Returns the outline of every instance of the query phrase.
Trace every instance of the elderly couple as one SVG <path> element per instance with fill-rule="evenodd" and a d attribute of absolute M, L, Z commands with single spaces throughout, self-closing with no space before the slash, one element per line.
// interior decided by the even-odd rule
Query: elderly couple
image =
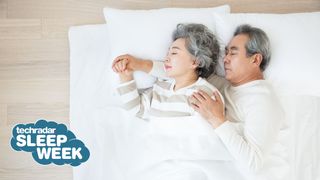
<path fill-rule="evenodd" d="M 234 159 L 234 161 L 254 174 L 260 174 L 267 170 L 276 168 L 275 164 L 283 162 L 283 158 L 276 155 L 279 136 L 283 124 L 284 114 L 278 99 L 271 85 L 264 79 L 263 72 L 269 64 L 271 54 L 269 40 L 264 30 L 248 25 L 241 25 L 237 27 L 230 42 L 225 49 L 225 54 L 223 59 L 225 72 L 224 78 L 215 75 L 215 69 L 220 53 L 220 48 L 216 37 L 206 26 L 199 24 L 179 24 L 173 34 L 173 41 L 168 51 L 165 61 L 155 61 L 139 59 L 130 55 L 120 55 L 114 61 L 111 69 L 120 75 L 121 83 L 118 88 L 119 95 L 130 97 L 130 101 L 124 103 L 124 108 L 138 116 L 145 119 L 156 117 L 182 117 L 200 115 L 211 125 L 215 132 Z M 158 77 L 168 77 L 172 80 L 157 80 L 153 87 L 146 90 L 142 93 L 138 93 L 133 75 L 133 71 L 143 71 Z M 268 180 L 281 179 L 282 169 L 277 170 L 267 176 Z"/>

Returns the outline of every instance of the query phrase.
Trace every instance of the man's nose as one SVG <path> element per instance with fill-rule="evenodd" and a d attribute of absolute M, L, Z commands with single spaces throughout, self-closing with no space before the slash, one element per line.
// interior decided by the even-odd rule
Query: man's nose
<path fill-rule="evenodd" d="M 228 54 L 227 56 L 226 54 L 223 58 L 224 63 L 229 62 Z"/>

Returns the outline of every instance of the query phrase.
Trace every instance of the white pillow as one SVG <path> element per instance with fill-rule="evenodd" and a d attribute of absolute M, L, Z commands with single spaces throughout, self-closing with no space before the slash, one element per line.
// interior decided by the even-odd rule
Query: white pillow
<path fill-rule="evenodd" d="M 104 13 L 108 26 L 108 39 L 111 44 L 110 49 L 111 54 L 110 63 L 116 56 L 127 53 L 140 58 L 156 60 L 163 60 L 172 41 L 172 34 L 178 23 L 201 23 L 205 25 L 214 32 L 215 26 L 213 15 L 215 13 L 229 13 L 231 8 L 227 5 L 211 8 L 170 8 L 150 10 L 121 10 L 109 8 L 104 8 Z M 137 81 L 138 88 L 144 88 L 151 87 L 155 80 L 155 78 L 142 72 L 135 72 L 134 76 Z"/>
<path fill-rule="evenodd" d="M 316 12 L 312 13 L 280 14 L 215 14 L 216 24 L 216 31 L 218 36 L 224 45 L 227 45 L 231 38 L 233 33 L 238 25 L 246 23 L 264 30 L 270 38 L 272 47 L 272 57 L 270 63 L 265 72 L 266 79 L 272 81 L 276 88 L 284 92 L 298 94 L 307 94 L 320 96 L 320 84 L 319 80 L 320 74 L 320 61 L 318 53 L 320 52 L 320 48 L 319 44 L 320 40 L 320 12 Z"/>

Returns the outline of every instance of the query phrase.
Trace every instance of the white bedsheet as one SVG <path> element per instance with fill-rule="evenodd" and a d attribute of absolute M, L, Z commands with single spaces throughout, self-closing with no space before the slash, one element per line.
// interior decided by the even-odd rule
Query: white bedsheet
<path fill-rule="evenodd" d="M 147 124 L 143 121 L 134 121 L 134 119 L 127 117 L 125 112 L 116 106 L 117 102 L 110 102 L 109 95 L 114 93 L 106 80 L 106 76 L 108 75 L 110 60 L 108 60 L 108 44 L 106 36 L 107 25 L 90 25 L 86 26 L 72 27 L 69 32 L 70 50 L 70 114 L 71 128 L 76 135 L 88 146 L 91 155 L 88 161 L 80 166 L 74 168 L 74 180 L 99 179 L 117 180 L 130 179 L 168 179 L 169 176 L 175 179 L 213 179 L 221 176 L 219 172 L 229 171 L 223 162 L 214 164 L 207 161 L 203 161 L 196 164 L 189 163 L 188 161 L 166 161 L 156 166 L 149 166 L 151 162 L 156 162 L 156 159 L 151 160 L 138 148 L 137 144 L 145 144 L 141 141 Z M 320 170 L 320 157 L 318 152 L 320 152 L 320 121 L 320 98 L 312 96 L 301 96 L 283 95 L 281 98 L 287 114 L 287 120 L 290 131 L 284 137 L 290 150 L 288 156 L 291 163 L 291 175 L 290 180 L 315 180 L 320 178 L 319 174 Z M 229 173 L 230 177 L 226 177 L 223 179 L 239 179 L 238 173 Z M 186 174 L 186 176 L 181 176 L 181 174 Z"/>

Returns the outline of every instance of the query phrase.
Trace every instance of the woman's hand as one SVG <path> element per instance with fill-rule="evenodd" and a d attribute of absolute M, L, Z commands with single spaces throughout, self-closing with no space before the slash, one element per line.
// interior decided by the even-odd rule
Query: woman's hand
<path fill-rule="evenodd" d="M 145 60 L 137 58 L 128 54 L 124 54 L 126 55 L 121 55 L 115 58 L 115 59 L 112 64 L 112 69 L 116 72 L 115 66 L 119 61 L 126 60 L 126 64 L 125 69 L 121 69 L 124 71 L 126 69 L 130 70 L 131 71 L 143 71 L 147 73 L 152 69 L 153 63 L 153 62 L 149 60 Z"/>
<path fill-rule="evenodd" d="M 118 59 L 116 58 L 113 63 L 112 67 L 113 71 L 119 74 L 121 81 L 121 82 L 125 82 L 129 81 L 133 79 L 133 71 L 132 69 L 128 67 L 129 61 L 129 60 L 124 58 L 122 59 L 118 58 Z"/>
<path fill-rule="evenodd" d="M 193 93 L 189 100 L 192 108 L 196 111 L 205 119 L 215 128 L 216 128 L 224 122 L 226 121 L 225 118 L 225 110 L 223 102 L 218 92 L 217 91 L 213 93 L 214 99 L 211 97 L 205 92 L 201 90 L 197 92 Z"/>

